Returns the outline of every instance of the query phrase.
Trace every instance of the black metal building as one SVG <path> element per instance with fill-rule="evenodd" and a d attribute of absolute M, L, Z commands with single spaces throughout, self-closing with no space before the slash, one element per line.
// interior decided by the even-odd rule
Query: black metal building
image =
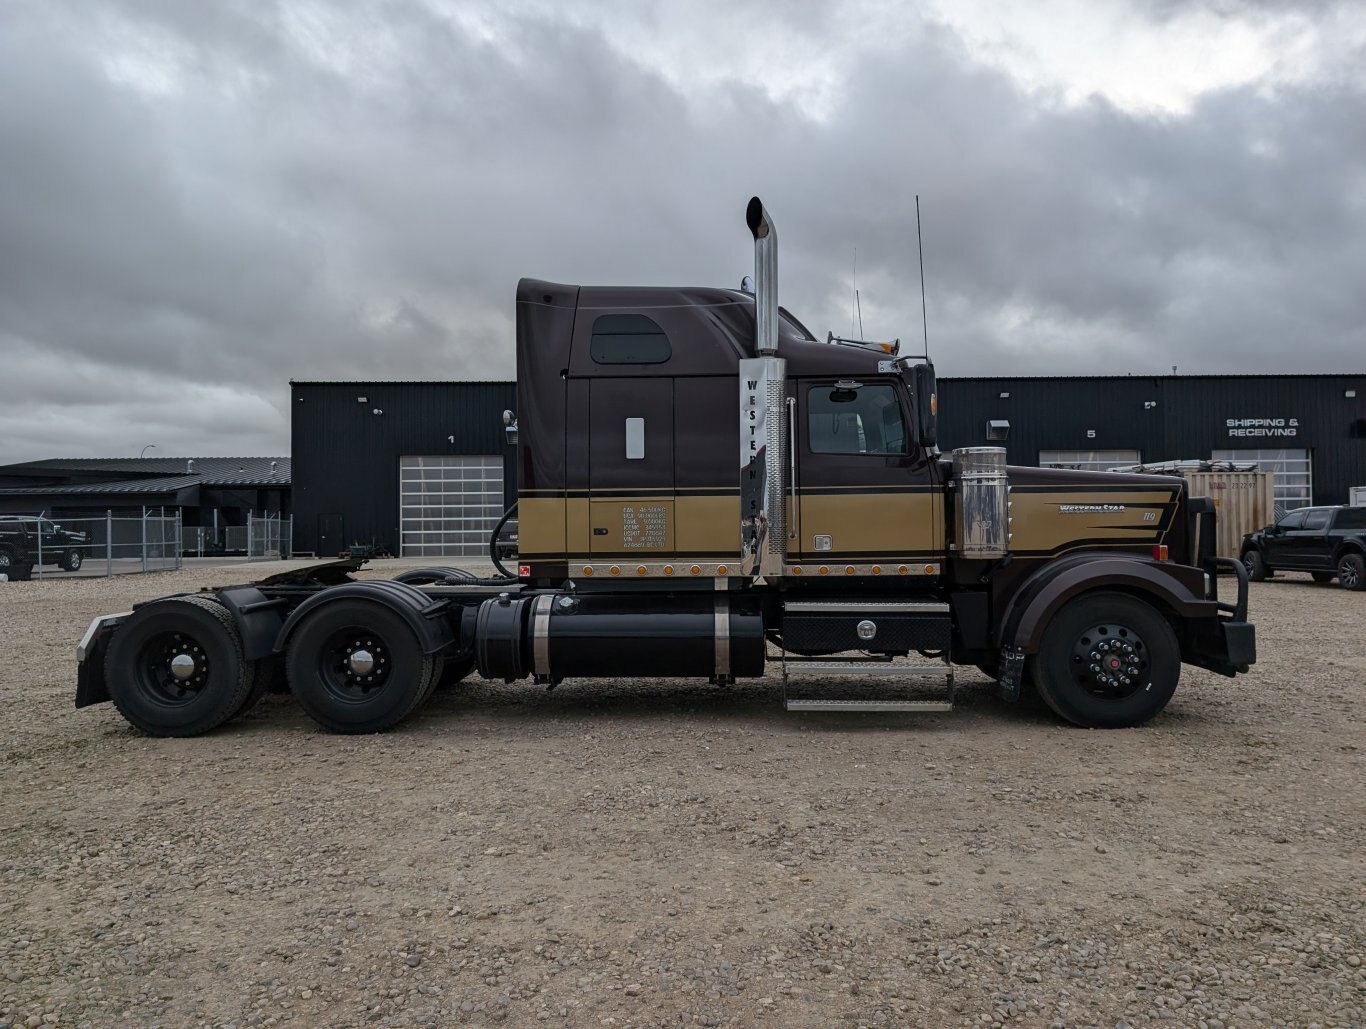
<path fill-rule="evenodd" d="M 988 444 L 988 422 L 1009 421 L 1006 449 L 1011 463 L 1091 468 L 1188 459 L 1237 461 L 1274 472 L 1278 507 L 1346 503 L 1350 486 L 1366 485 L 1366 375 L 1193 376 L 1062 378 L 945 378 L 940 380 L 940 435 L 943 448 Z M 292 382 L 295 551 L 332 554 L 358 543 L 407 557 L 486 553 L 489 529 L 516 495 L 515 449 L 506 441 L 502 414 L 516 405 L 513 382 Z"/>
<path fill-rule="evenodd" d="M 1197 376 L 1048 378 L 961 378 L 941 380 L 941 437 L 946 447 L 987 443 L 989 421 L 1009 421 L 1006 450 L 1011 463 L 1097 468 L 1175 460 L 1231 460 L 1274 472 L 1278 508 L 1347 503 L 1350 486 L 1366 484 L 1366 375 Z"/>
<path fill-rule="evenodd" d="M 292 448 L 294 459 L 294 552 L 332 555 L 359 544 L 399 556 L 434 556 L 486 553 L 489 531 L 516 495 L 515 448 L 508 445 L 501 413 L 516 406 L 514 382 L 291 382 Z"/>
<path fill-rule="evenodd" d="M 29 514 L 44 513 L 53 518 L 88 518 L 105 514 L 126 515 L 147 508 L 179 510 L 184 526 L 214 529 L 245 525 L 249 514 L 290 515 L 291 465 L 289 457 L 131 457 L 127 458 L 57 458 L 0 466 L 0 513 Z"/>

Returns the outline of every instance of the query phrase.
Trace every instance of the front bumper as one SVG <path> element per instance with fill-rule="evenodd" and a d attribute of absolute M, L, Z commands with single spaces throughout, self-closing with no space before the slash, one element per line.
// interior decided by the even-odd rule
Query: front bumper
<path fill-rule="evenodd" d="M 1239 560 L 1214 556 L 1205 559 L 1204 563 L 1208 570 L 1207 598 L 1215 603 L 1219 613 L 1216 618 L 1198 625 L 1183 654 L 1183 660 L 1227 676 L 1247 672 L 1256 661 L 1255 627 L 1247 621 L 1248 599 L 1248 582 L 1246 569 Z M 1237 579 L 1237 600 L 1233 603 L 1219 601 L 1219 568 L 1230 568 Z"/>

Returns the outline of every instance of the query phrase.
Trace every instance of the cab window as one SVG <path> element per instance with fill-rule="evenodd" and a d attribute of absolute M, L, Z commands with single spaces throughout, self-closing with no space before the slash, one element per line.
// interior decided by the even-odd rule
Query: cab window
<path fill-rule="evenodd" d="M 1297 529 L 1302 528 L 1306 512 L 1303 508 L 1289 513 L 1277 523 L 1278 528 L 1285 530 Z"/>
<path fill-rule="evenodd" d="M 907 452 L 905 424 L 896 391 L 891 385 L 866 385 L 837 383 L 812 387 L 808 393 L 808 439 L 811 452 L 821 454 L 903 455 Z"/>
<path fill-rule="evenodd" d="M 1328 509 L 1312 509 L 1307 512 L 1304 521 L 1304 528 L 1308 530 L 1321 529 L 1325 528 L 1328 524 L 1330 512 Z"/>

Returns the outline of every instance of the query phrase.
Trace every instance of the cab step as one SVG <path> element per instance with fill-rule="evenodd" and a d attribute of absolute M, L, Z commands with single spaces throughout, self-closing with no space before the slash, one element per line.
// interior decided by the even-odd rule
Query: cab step
<path fill-rule="evenodd" d="M 952 675 L 951 667 L 944 664 L 895 664 L 888 661 L 860 659 L 836 659 L 806 660 L 789 658 L 785 665 L 787 677 L 802 676 L 820 677 L 847 676 L 866 678 L 913 677 L 949 679 Z"/>
<path fill-rule="evenodd" d="M 782 654 L 784 706 L 790 711 L 940 713 L 954 710 L 954 678 L 952 665 L 947 661 L 895 661 L 891 658 L 865 655 L 828 655 L 817 658 L 794 656 Z M 932 682 L 940 696 L 921 697 L 907 696 L 906 684 L 889 691 L 886 680 Z M 804 684 L 803 696 L 792 695 L 789 688 L 796 681 Z M 839 683 L 823 691 L 813 690 L 817 683 Z"/>
<path fill-rule="evenodd" d="M 952 701 L 919 700 L 829 699 L 815 699 L 787 698 L 785 706 L 788 711 L 819 711 L 916 712 L 921 713 L 950 712 L 955 709 Z"/>

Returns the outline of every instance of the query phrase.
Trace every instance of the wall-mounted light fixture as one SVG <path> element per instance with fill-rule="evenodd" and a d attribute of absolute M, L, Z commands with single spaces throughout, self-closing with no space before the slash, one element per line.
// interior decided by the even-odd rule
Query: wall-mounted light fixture
<path fill-rule="evenodd" d="M 1003 391 L 998 394 L 1000 399 L 1008 399 L 1011 397 L 1011 393 L 1008 391 Z"/>
<path fill-rule="evenodd" d="M 1144 409 L 1149 410 L 1154 409 L 1157 405 L 1156 401 L 1149 400 L 1144 402 Z"/>
<path fill-rule="evenodd" d="M 1350 388 L 1345 390 L 1344 397 L 1349 399 L 1354 398 L 1357 396 L 1356 390 Z"/>

